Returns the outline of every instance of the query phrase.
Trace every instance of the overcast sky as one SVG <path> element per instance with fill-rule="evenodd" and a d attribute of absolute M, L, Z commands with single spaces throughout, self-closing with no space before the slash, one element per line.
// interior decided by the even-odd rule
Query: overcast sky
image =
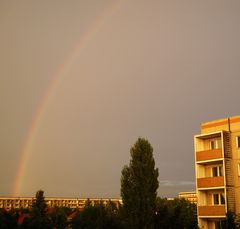
<path fill-rule="evenodd" d="M 156 165 L 159 169 L 159 195 L 168 197 L 175 196 L 181 191 L 191 191 L 195 189 L 195 181 L 193 135 L 200 133 L 200 123 L 206 121 L 240 114 L 239 99 L 240 71 L 240 0 L 203 0 L 199 1 L 187 0 L 180 1 L 156 0 L 126 0 L 122 1 L 104 0 L 75 0 L 67 1 L 51 0 L 33 1 L 28 0 L 16 1 L 0 0 L 0 153 L 0 195 L 34 196 L 37 190 L 43 189 L 46 196 L 87 197 L 119 197 L 121 171 L 124 165 L 129 163 L 129 149 L 139 137 L 147 138 L 153 146 Z M 14 189 L 25 145 L 31 145 L 26 153 L 27 158 L 21 174 L 19 191 Z M 28 134 L 33 129 L 34 138 Z"/>

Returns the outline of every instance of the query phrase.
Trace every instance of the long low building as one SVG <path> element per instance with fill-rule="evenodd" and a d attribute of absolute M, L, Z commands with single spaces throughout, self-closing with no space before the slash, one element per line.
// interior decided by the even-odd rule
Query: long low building
<path fill-rule="evenodd" d="M 178 199 L 185 199 L 191 202 L 192 203 L 197 204 L 197 196 L 195 191 L 191 191 L 193 192 L 180 192 L 178 197 L 180 198 Z"/>
<path fill-rule="evenodd" d="M 85 207 L 85 205 L 90 203 L 92 205 L 99 204 L 97 203 L 102 203 L 105 205 L 110 201 L 116 204 L 118 208 L 122 204 L 122 200 L 118 198 L 68 198 L 64 198 L 56 197 L 58 198 L 45 197 L 46 204 L 50 207 L 56 207 L 54 206 L 61 207 L 67 207 L 73 209 L 77 208 L 81 209 Z M 32 205 L 35 199 L 34 197 L 0 197 L 0 209 L 4 209 L 8 210 L 13 209 L 30 208 Z"/>

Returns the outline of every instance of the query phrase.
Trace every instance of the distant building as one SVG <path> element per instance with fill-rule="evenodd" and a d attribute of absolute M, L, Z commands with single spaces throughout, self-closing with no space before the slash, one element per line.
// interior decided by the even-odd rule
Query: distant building
<path fill-rule="evenodd" d="M 196 183 L 198 203 L 198 221 L 200 228 L 209 229 L 216 229 L 221 228 L 221 221 L 225 219 L 227 211 L 231 211 L 236 214 L 240 214 L 240 116 L 233 117 L 202 123 L 201 128 L 201 134 L 194 136 L 195 148 L 195 157 L 196 179 Z"/>
<path fill-rule="evenodd" d="M 92 205 L 94 205 L 101 202 L 105 205 L 110 201 L 115 203 L 118 207 L 122 204 L 122 200 L 117 198 L 110 198 L 112 199 L 104 198 L 89 198 L 91 199 L 83 198 L 53 198 L 45 197 L 46 204 L 50 207 L 56 207 L 54 206 L 61 207 L 68 207 L 72 209 L 78 208 L 80 209 L 84 208 L 87 203 L 89 203 Z M 12 209 L 29 208 L 31 207 L 35 198 L 31 197 L 0 197 L 0 208 L 8 210 Z"/>
<path fill-rule="evenodd" d="M 180 192 L 178 196 L 180 199 L 185 199 L 191 202 L 192 203 L 197 204 L 197 196 L 195 191 L 191 191 L 193 192 Z"/>

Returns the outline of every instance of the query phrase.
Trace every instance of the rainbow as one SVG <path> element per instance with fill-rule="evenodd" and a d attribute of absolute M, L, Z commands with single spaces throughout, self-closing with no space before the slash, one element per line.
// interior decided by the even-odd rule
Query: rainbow
<path fill-rule="evenodd" d="M 13 195 L 18 197 L 21 193 L 22 195 L 21 191 L 24 181 L 25 169 L 28 163 L 29 156 L 37 137 L 37 135 L 41 122 L 44 118 L 46 110 L 50 102 L 57 90 L 61 83 L 67 75 L 72 66 L 77 59 L 81 52 L 95 36 L 103 26 L 106 21 L 110 19 L 113 14 L 121 7 L 126 0 L 114 0 L 112 4 L 105 9 L 103 13 L 100 14 L 85 33 L 79 40 L 72 50 L 68 56 L 66 56 L 63 62 L 58 69 L 55 74 L 51 77 L 51 81 L 47 89 L 41 99 L 37 108 L 35 112 L 20 153 L 20 159 L 16 174 L 13 190 Z"/>

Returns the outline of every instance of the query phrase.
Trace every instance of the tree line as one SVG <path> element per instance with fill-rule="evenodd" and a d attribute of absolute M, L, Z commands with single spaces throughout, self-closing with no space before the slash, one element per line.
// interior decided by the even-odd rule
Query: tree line
<path fill-rule="evenodd" d="M 131 148 L 130 152 L 131 158 L 129 164 L 123 167 L 121 179 L 121 194 L 123 205 L 118 208 L 114 203 L 110 202 L 105 206 L 102 202 L 93 206 L 89 203 L 82 209 L 72 209 L 58 207 L 48 208 L 44 198 L 44 192 L 40 189 L 36 194 L 35 201 L 30 209 L 22 209 L 18 210 L 14 209 L 8 212 L 2 209 L 0 212 L 0 228 L 4 228 L 49 229 L 63 229 L 67 228 L 78 229 L 182 229 L 198 229 L 197 220 L 197 216 L 196 205 L 191 203 L 187 200 L 181 199 L 168 200 L 163 198 L 157 197 L 157 190 L 159 185 L 158 180 L 159 171 L 155 167 L 155 163 L 153 155 L 153 149 L 149 142 L 143 138 L 139 138 Z"/>
<path fill-rule="evenodd" d="M 0 211 L 0 228 L 3 229 L 7 228 L 18 229 L 65 229 L 69 228 L 76 229 L 121 229 L 136 228 L 134 224 L 129 225 L 128 220 L 125 215 L 123 206 L 117 207 L 115 203 L 109 201 L 106 205 L 101 202 L 92 206 L 90 202 L 82 209 L 72 209 L 65 207 L 56 207 L 49 209 L 46 204 L 43 195 L 43 191 L 39 190 L 36 195 L 36 201 L 30 209 L 13 209 L 9 211 Z M 189 201 L 182 199 L 167 200 L 158 197 L 156 200 L 156 212 L 153 218 L 153 229 L 166 229 L 197 228 L 196 209 L 196 205 L 189 202 Z"/>

